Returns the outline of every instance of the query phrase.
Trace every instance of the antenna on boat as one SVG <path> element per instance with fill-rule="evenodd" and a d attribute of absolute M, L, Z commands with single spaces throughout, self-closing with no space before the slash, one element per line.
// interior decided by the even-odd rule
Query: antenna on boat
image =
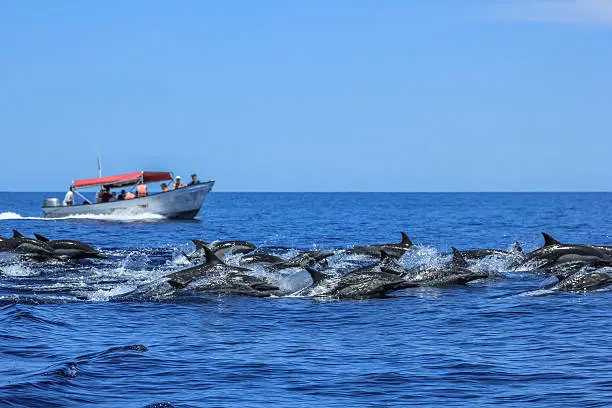
<path fill-rule="evenodd" d="M 97 157 L 98 169 L 98 177 L 100 178 L 102 176 L 102 172 L 101 163 L 100 153 L 99 152 Z"/>

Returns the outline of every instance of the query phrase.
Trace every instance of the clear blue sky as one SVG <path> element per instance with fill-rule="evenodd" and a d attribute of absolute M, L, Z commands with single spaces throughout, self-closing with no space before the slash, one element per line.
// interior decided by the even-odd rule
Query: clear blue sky
<path fill-rule="evenodd" d="M 7 0 L 0 2 L 0 190 L 38 191 L 65 190 L 72 179 L 96 176 L 96 154 L 101 151 L 105 175 L 143 169 L 172 170 L 184 177 L 196 170 L 203 179 L 216 178 L 216 191 L 393 191 L 612 190 L 612 0 L 530 1 L 313 0 L 279 1 L 31 1 Z"/>

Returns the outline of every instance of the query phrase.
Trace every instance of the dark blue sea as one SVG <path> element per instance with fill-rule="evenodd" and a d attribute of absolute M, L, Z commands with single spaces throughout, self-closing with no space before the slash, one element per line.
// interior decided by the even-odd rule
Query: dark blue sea
<path fill-rule="evenodd" d="M 11 236 L 14 228 L 29 236 L 36 232 L 55 239 L 66 238 L 87 241 L 110 255 L 108 260 L 86 260 L 77 264 L 39 263 L 5 257 L 0 260 L 0 405 L 38 407 L 118 407 L 173 406 L 177 407 L 234 406 L 346 407 L 351 406 L 476 406 L 603 407 L 612 405 L 612 292 L 548 293 L 543 289 L 556 278 L 526 271 L 510 271 L 505 263 L 486 259 L 473 267 L 488 270 L 490 278 L 459 287 L 406 289 L 382 298 L 363 300 L 338 300 L 290 296 L 257 298 L 223 295 L 178 298 L 156 302 L 117 302 L 112 298 L 188 265 L 181 252 L 194 250 L 189 239 L 218 240 L 239 239 L 289 252 L 310 249 L 341 249 L 360 244 L 397 242 L 404 230 L 419 247 L 420 262 L 438 262 L 451 248 L 509 248 L 517 240 L 529 251 L 542 245 L 541 230 L 565 242 L 612 245 L 612 193 L 471 194 L 327 193 L 211 193 L 196 221 L 169 221 L 152 216 L 79 218 L 44 221 L 40 207 L 44 196 L 64 196 L 60 193 L 0 193 L 0 235 Z M 296 290 L 310 284 L 306 272 L 293 269 L 274 277 L 282 287 Z"/>

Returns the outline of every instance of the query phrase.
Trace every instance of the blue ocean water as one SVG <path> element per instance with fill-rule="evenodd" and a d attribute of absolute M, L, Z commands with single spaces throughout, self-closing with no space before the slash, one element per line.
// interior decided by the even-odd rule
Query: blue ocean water
<path fill-rule="evenodd" d="M 541 245 L 540 231 L 546 231 L 562 241 L 612 245 L 612 193 L 480 194 L 316 193 L 212 193 L 196 221 L 170 221 L 151 217 L 42 220 L 40 206 L 49 193 L 0 193 L 0 235 L 11 235 L 13 227 L 26 235 L 37 232 L 49 237 L 82 239 L 112 255 L 108 260 L 85 261 L 75 265 L 41 265 L 8 259 L 0 260 L 0 406 L 81 406 L 136 407 L 166 403 L 179 407 L 212 406 L 420 406 L 609 406 L 612 400 L 612 348 L 610 344 L 612 292 L 538 294 L 552 278 L 528 272 L 513 272 L 496 262 L 479 265 L 491 272 L 491 278 L 461 287 L 402 290 L 387 298 L 352 301 L 327 301 L 289 296 L 265 299 L 215 295 L 163 302 L 115 302 L 108 299 L 185 266 L 180 250 L 189 250 L 192 237 L 208 240 L 244 239 L 261 246 L 279 246 L 299 249 L 344 248 L 359 244 L 399 241 L 399 231 L 405 231 L 421 249 L 423 259 L 434 262 L 453 246 L 460 248 L 508 248 L 517 240 L 529 251 Z M 309 284 L 305 272 L 295 271 L 281 277 L 286 287 Z"/>

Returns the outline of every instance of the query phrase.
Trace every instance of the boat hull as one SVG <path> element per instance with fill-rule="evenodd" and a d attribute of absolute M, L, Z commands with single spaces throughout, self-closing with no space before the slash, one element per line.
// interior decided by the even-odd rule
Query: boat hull
<path fill-rule="evenodd" d="M 161 215 L 167 218 L 180 219 L 193 219 L 199 212 L 206 197 L 214 185 L 214 180 L 167 192 L 150 195 L 146 197 L 103 203 L 84 205 L 49 207 L 43 207 L 44 218 L 61 218 L 76 215 L 103 215 L 117 213 L 138 214 L 149 213 Z"/>

